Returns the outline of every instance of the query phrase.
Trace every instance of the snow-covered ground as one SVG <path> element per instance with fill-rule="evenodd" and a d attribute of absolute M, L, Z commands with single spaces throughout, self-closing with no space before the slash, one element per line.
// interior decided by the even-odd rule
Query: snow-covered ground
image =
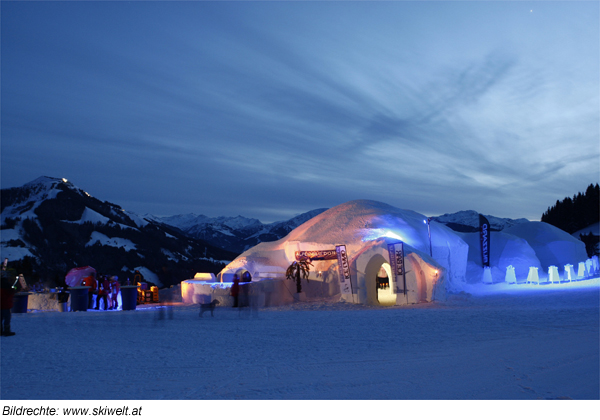
<path fill-rule="evenodd" d="M 450 297 L 447 302 L 395 307 L 376 307 L 323 301 L 268 308 L 257 311 L 217 308 L 213 319 L 208 312 L 199 318 L 197 305 L 141 305 L 136 311 L 40 312 L 13 315 L 14 337 L 1 337 L 1 399 L 6 400 L 159 400 L 278 399 L 282 400 L 461 399 L 600 399 L 599 334 L 600 278 L 568 284 L 539 286 L 481 285 Z"/>

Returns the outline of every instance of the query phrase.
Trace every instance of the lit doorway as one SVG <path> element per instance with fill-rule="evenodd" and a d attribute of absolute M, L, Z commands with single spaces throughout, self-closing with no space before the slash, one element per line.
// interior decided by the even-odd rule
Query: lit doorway
<path fill-rule="evenodd" d="M 391 266 L 387 263 L 383 263 L 379 269 L 376 276 L 377 300 L 381 306 L 391 306 L 395 305 L 396 301 L 396 295 L 393 291 L 395 286 L 391 273 Z"/>

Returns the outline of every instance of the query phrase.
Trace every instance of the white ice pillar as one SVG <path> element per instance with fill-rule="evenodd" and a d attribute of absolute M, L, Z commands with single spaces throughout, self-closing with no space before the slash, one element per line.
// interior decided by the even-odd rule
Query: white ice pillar
<path fill-rule="evenodd" d="M 579 280 L 579 278 L 584 278 L 586 275 L 586 271 L 585 262 L 579 262 L 578 267 L 578 272 L 577 276 Z"/>
<path fill-rule="evenodd" d="M 586 273 L 588 277 L 592 275 L 592 265 L 593 267 L 592 259 L 587 259 L 585 262 L 586 269 Z"/>
<path fill-rule="evenodd" d="M 600 268 L 600 264 L 599 259 L 597 255 L 594 255 L 592 258 L 592 264 L 594 271 L 594 273 L 596 273 L 598 272 Z"/>
<path fill-rule="evenodd" d="M 548 267 L 548 271 L 549 281 L 552 283 L 560 283 L 560 279 L 558 271 L 558 267 L 553 265 Z"/>
<path fill-rule="evenodd" d="M 565 272 L 564 277 L 565 280 L 571 281 L 575 279 L 575 277 L 572 264 L 566 264 L 564 267 Z"/>
<path fill-rule="evenodd" d="M 527 280 L 528 283 L 534 283 L 539 284 L 539 278 L 538 271 L 538 267 L 531 267 L 530 266 L 528 275 Z"/>
<path fill-rule="evenodd" d="M 486 284 L 492 284 L 493 282 L 491 271 L 491 268 L 489 267 L 484 267 L 482 282 Z"/>
<path fill-rule="evenodd" d="M 510 265 L 509 265 L 506 270 L 505 281 L 510 284 L 514 284 L 517 283 L 514 266 Z"/>

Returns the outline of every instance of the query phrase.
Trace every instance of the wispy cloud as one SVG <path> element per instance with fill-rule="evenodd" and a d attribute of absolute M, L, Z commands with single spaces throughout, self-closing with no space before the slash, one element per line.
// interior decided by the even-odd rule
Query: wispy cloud
<path fill-rule="evenodd" d="M 598 24 L 588 18 L 599 10 L 597 4 L 544 3 L 536 15 L 522 14 L 518 2 L 488 4 L 388 2 L 364 3 L 209 3 L 97 3 L 86 4 L 50 3 L 3 3 L 2 158 L 2 185 L 21 184 L 41 175 L 31 169 L 43 167 L 46 175 L 65 176 L 109 200 L 132 206 L 131 210 L 167 214 L 187 211 L 273 217 L 334 205 L 355 198 L 372 198 L 431 214 L 470 208 L 501 216 L 530 217 L 544 210 L 548 201 L 573 193 L 600 178 L 598 51 Z"/>

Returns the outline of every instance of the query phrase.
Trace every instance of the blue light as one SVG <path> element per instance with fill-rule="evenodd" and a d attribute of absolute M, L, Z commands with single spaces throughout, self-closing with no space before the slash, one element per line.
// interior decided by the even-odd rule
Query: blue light
<path fill-rule="evenodd" d="M 363 237 L 363 242 L 366 241 L 374 240 L 382 238 L 389 238 L 404 241 L 404 240 L 401 236 L 390 230 L 378 229 L 370 229 L 368 234 Z"/>
<path fill-rule="evenodd" d="M 391 231 L 387 231 L 384 235 L 386 237 L 396 239 L 403 241 L 403 238 L 400 236 Z"/>

